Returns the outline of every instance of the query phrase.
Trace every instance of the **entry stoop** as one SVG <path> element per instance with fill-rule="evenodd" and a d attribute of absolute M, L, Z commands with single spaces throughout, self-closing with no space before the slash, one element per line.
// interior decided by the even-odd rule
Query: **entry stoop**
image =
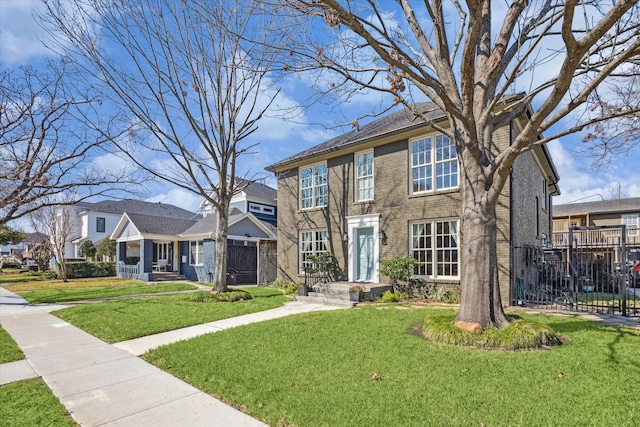
<path fill-rule="evenodd" d="M 186 281 L 187 279 L 186 277 L 178 273 L 170 272 L 153 272 L 151 278 L 152 281 L 157 282 L 163 282 Z"/>
<path fill-rule="evenodd" d="M 334 282 L 330 283 L 320 283 L 313 286 L 307 296 L 295 296 L 295 300 L 326 305 L 349 307 L 356 305 L 358 302 L 350 301 L 349 292 L 349 288 L 354 285 L 359 285 L 363 287 L 365 292 L 364 301 L 372 301 L 378 298 L 386 291 L 392 289 L 391 285 L 386 284 L 370 283 Z"/>

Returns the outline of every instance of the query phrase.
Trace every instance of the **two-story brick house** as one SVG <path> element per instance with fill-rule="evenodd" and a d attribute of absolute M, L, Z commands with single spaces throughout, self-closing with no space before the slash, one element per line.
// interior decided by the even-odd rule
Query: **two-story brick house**
<path fill-rule="evenodd" d="M 278 264 L 282 278 L 299 282 L 303 275 L 303 268 L 308 257 L 326 251 L 334 254 L 340 271 L 338 280 L 375 283 L 387 280 L 378 274 L 380 260 L 411 254 L 417 261 L 415 275 L 435 284 L 448 286 L 458 284 L 463 263 L 460 248 L 465 242 L 460 233 L 461 207 L 458 158 L 455 147 L 448 137 L 428 126 L 407 109 L 403 109 L 271 165 L 266 170 L 276 173 L 278 181 Z M 551 196 L 558 193 L 558 176 L 545 146 L 538 146 L 518 157 L 513 167 L 509 184 L 505 186 L 498 204 L 498 253 L 501 291 L 505 305 L 510 294 L 511 272 L 511 243 L 538 245 L 551 234 Z M 528 118 L 523 114 L 508 125 L 495 130 L 494 142 L 499 149 L 506 148 Z M 440 126 L 447 127 L 445 115 L 430 102 L 418 105 Z"/>

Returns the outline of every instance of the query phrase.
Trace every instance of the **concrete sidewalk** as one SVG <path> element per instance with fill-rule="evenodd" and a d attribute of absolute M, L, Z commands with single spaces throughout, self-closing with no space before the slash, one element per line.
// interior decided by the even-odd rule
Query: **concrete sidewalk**
<path fill-rule="evenodd" d="M 0 322 L 22 349 L 28 360 L 2 365 L 1 379 L 32 375 L 41 376 L 77 422 L 84 426 L 139 426 L 143 425 L 164 426 L 263 426 L 266 425 L 183 382 L 133 355 L 143 349 L 226 328 L 301 312 L 319 310 L 327 307 L 299 304 L 281 309 L 275 313 L 263 312 L 218 322 L 204 330 L 193 327 L 151 340 L 121 343 L 123 350 L 100 340 L 48 313 L 63 306 L 31 306 L 18 296 L 0 287 Z"/>

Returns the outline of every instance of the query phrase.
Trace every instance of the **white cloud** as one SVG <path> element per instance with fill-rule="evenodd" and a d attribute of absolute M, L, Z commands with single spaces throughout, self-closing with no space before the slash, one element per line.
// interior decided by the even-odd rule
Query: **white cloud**
<path fill-rule="evenodd" d="M 3 0 L 0 4 L 0 38 L 2 41 L 2 49 L 0 49 L 0 62 L 6 66 L 24 64 L 31 59 L 38 57 L 51 55 L 51 51 L 44 46 L 42 41 L 45 37 L 45 32 L 34 19 L 33 14 L 36 11 L 42 11 L 44 7 L 43 3 L 39 0 Z"/>
<path fill-rule="evenodd" d="M 183 189 L 175 188 L 165 192 L 160 192 L 145 200 L 151 202 L 158 202 L 175 205 L 179 207 L 196 213 L 199 212 L 199 205 L 203 198 Z"/>
<path fill-rule="evenodd" d="M 589 164 L 587 159 L 577 157 L 565 148 L 559 141 L 555 140 L 548 144 L 549 151 L 560 177 L 559 185 L 561 190 L 561 195 L 554 198 L 554 204 L 588 201 L 608 200 L 618 198 L 640 197 L 640 177 L 638 171 L 630 167 L 626 167 L 623 162 L 613 163 L 606 168 L 598 171 L 589 170 Z M 579 160 L 585 162 L 580 164 Z"/>

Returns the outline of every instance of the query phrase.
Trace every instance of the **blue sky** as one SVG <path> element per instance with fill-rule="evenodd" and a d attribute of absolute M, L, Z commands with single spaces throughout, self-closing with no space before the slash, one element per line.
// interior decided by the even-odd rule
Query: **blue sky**
<path fill-rule="evenodd" d="M 329 115 L 325 112 L 321 115 L 309 110 L 299 117 L 297 123 L 286 122 L 274 117 L 261 121 L 258 131 L 252 137 L 254 142 L 260 142 L 252 154 L 240 159 L 239 170 L 251 176 L 267 177 L 267 183 L 275 186 L 275 178 L 264 170 L 265 166 L 319 143 L 348 129 L 335 128 L 335 124 L 348 123 L 384 100 L 379 94 L 366 93 Z M 577 201 L 593 201 L 616 198 L 619 190 L 622 197 L 640 197 L 640 153 L 636 152 L 618 156 L 608 167 L 596 171 L 590 168 L 591 159 L 579 154 L 582 143 L 579 134 L 551 142 L 548 146 L 560 177 L 561 196 L 555 198 L 555 204 Z M 3 69 L 30 64 L 35 66 L 52 54 L 42 45 L 43 31 L 32 17 L 33 8 L 41 7 L 39 0 L 3 0 L 0 4 L 0 65 Z M 147 200 L 171 203 L 195 211 L 201 199 L 194 194 L 157 182 L 148 186 Z M 282 101 L 290 105 L 295 104 L 299 87 L 306 79 L 301 78 L 294 80 L 284 81 L 282 85 Z M 115 165 L 126 162 L 112 154 L 108 154 L 95 161 L 99 163 Z"/>

